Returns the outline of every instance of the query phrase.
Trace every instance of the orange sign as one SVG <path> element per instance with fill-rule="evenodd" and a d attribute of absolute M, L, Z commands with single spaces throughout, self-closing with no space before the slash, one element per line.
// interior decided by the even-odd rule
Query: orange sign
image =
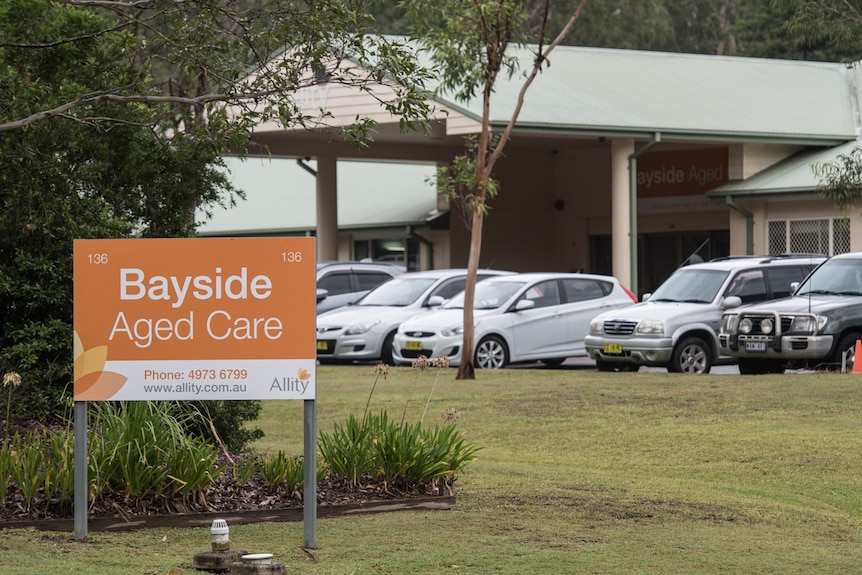
<path fill-rule="evenodd" d="M 315 257 L 314 238 L 193 238 L 181 239 L 76 240 L 74 244 L 74 274 L 75 400 L 310 399 L 315 398 Z"/>

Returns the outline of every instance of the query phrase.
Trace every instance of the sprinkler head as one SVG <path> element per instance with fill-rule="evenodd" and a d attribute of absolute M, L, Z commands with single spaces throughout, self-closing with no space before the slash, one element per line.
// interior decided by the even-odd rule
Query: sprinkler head
<path fill-rule="evenodd" d="M 212 551 L 222 551 L 230 549 L 229 536 L 229 528 L 225 520 L 221 519 L 217 519 L 213 521 L 211 528 L 212 542 Z"/>

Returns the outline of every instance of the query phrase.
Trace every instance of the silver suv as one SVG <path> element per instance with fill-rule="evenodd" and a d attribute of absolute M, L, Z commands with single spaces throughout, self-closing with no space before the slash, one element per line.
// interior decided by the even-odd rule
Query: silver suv
<path fill-rule="evenodd" d="M 353 303 L 363 296 L 370 290 L 377 286 L 403 274 L 407 270 L 404 266 L 362 260 L 364 261 L 321 262 L 317 264 L 317 314 Z"/>
<path fill-rule="evenodd" d="M 723 309 L 788 296 L 791 292 L 791 283 L 802 281 L 826 257 L 821 255 L 789 255 L 724 257 L 679 268 L 653 294 L 645 294 L 641 303 L 597 315 L 591 322 L 590 333 L 585 340 L 585 347 L 600 371 L 637 371 L 641 365 L 667 368 L 669 372 L 708 373 L 719 356 L 718 330 Z"/>

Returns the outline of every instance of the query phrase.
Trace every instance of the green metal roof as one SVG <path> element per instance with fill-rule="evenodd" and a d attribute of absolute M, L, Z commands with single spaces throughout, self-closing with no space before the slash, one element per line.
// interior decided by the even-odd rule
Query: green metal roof
<path fill-rule="evenodd" d="M 225 160 L 235 186 L 246 191 L 247 198 L 228 210 L 215 206 L 212 219 L 198 227 L 202 236 L 294 234 L 316 230 L 316 178 L 296 163 L 295 159 L 250 158 L 244 161 L 227 156 Z M 425 179 L 435 174 L 435 166 L 430 164 L 346 161 L 337 162 L 337 176 L 340 191 L 337 214 L 340 229 L 351 229 L 399 227 L 423 224 L 438 214 L 436 191 Z M 312 160 L 307 164 L 314 169 L 316 162 Z"/>
<path fill-rule="evenodd" d="M 519 130 L 545 130 L 602 134 L 651 134 L 661 131 L 663 139 L 702 139 L 761 140 L 807 144 L 835 144 L 856 138 L 858 105 L 856 87 L 859 66 L 845 64 L 559 46 L 550 54 L 550 62 L 528 90 L 517 124 Z M 500 77 L 491 103 L 492 123 L 505 124 L 513 112 L 523 80 L 521 73 L 510 79 Z M 442 103 L 475 118 L 481 118 L 481 94 L 465 104 L 443 95 L 437 99 Z M 516 53 L 524 68 L 534 56 L 523 48 Z"/>
<path fill-rule="evenodd" d="M 792 195 L 796 197 L 807 194 L 816 194 L 818 183 L 812 169 L 814 164 L 832 162 L 842 155 L 848 155 L 854 147 L 859 146 L 859 142 L 854 140 L 841 145 L 826 149 L 808 150 L 800 152 L 743 181 L 730 182 L 710 191 L 705 195 L 715 198 L 730 196 L 741 199 L 763 197 L 774 197 L 782 195 Z"/>

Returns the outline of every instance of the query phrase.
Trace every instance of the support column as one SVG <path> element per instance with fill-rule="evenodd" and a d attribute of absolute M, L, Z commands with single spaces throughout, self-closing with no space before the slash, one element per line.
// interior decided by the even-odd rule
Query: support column
<path fill-rule="evenodd" d="M 631 220 L 630 216 L 631 206 L 629 184 L 629 156 L 634 153 L 634 139 L 612 139 L 611 144 L 611 215 L 612 247 L 612 274 L 626 287 L 632 286 L 631 269 L 632 258 L 637 256 L 631 251 Z"/>
<path fill-rule="evenodd" d="M 317 240 L 316 250 L 318 261 L 334 261 L 338 259 L 338 229 L 337 206 L 337 158 L 329 156 L 317 156 L 316 196 L 316 218 Z"/>

